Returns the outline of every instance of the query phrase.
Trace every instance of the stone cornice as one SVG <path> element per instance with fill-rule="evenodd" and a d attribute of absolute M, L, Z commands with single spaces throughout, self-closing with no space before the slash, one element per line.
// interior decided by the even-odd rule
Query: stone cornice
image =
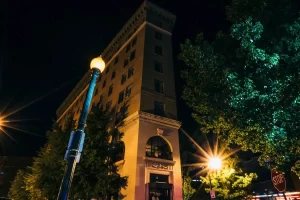
<path fill-rule="evenodd" d="M 181 122 L 168 118 L 159 116 L 149 113 L 141 111 L 139 111 L 139 119 L 142 121 L 152 122 L 153 123 L 165 126 L 172 128 L 179 129 L 181 125 Z"/>

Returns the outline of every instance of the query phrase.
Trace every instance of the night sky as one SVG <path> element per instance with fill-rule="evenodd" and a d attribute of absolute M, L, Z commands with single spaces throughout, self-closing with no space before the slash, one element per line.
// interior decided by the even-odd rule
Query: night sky
<path fill-rule="evenodd" d="M 35 134 L 28 133 L 6 129 L 14 139 L 14 140 L 0 133 L 1 148 L 2 154 L 9 155 L 31 156 L 36 155 L 37 150 L 45 143 L 45 132 L 50 129 L 52 124 L 56 117 L 55 111 L 71 91 L 75 85 L 88 69 L 90 60 L 99 55 L 141 4 L 143 0 L 132 0 L 128 1 L 120 0 L 105 1 L 100 0 L 94 1 L 71 1 L 67 3 L 63 1 L 21 1 L 7 0 L 4 5 L 0 5 L 0 12 L 5 14 L 1 29 L 0 64 L 2 73 L 0 95 L 0 111 L 9 103 L 3 114 L 8 113 L 29 103 L 35 101 L 34 103 L 10 116 L 9 119 L 29 119 L 25 121 L 15 122 L 15 126 Z M 179 45 L 187 38 L 193 38 L 202 31 L 207 39 L 213 39 L 217 31 L 228 27 L 225 14 L 225 7 L 230 0 L 187 0 L 183 1 L 165 0 L 153 0 L 152 2 L 170 11 L 176 15 L 177 19 L 173 34 L 174 60 L 177 84 L 178 106 L 179 120 L 183 121 L 183 125 L 189 132 L 193 132 L 197 127 L 192 121 L 189 110 L 180 98 L 182 83 L 179 76 L 180 70 L 185 66 L 176 59 L 179 52 Z"/>

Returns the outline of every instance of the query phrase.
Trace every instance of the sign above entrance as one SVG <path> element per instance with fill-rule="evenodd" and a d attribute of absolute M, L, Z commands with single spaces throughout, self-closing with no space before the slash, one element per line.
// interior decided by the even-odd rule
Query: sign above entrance
<path fill-rule="evenodd" d="M 271 171 L 271 178 L 274 186 L 278 191 L 279 192 L 285 192 L 286 188 L 286 180 L 283 173 L 278 171 L 274 168 Z"/>
<path fill-rule="evenodd" d="M 212 198 L 216 198 L 215 191 L 214 190 L 210 190 L 210 197 Z"/>

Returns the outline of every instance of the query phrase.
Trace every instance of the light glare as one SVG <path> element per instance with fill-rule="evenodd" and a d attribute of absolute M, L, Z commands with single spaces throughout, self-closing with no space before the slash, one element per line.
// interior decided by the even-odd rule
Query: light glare
<path fill-rule="evenodd" d="M 222 164 L 222 160 L 220 158 L 216 157 L 213 157 L 209 159 L 209 161 L 208 165 L 210 169 L 216 170 L 221 169 Z"/>

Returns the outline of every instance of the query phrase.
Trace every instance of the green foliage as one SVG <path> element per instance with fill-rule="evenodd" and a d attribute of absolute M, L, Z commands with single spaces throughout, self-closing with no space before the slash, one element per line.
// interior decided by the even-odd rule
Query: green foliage
<path fill-rule="evenodd" d="M 185 83 L 183 98 L 194 111 L 193 116 L 202 126 L 202 132 L 207 133 L 212 132 L 218 134 L 220 139 L 229 144 L 239 145 L 242 149 L 261 153 L 259 160 L 261 164 L 269 162 L 285 171 L 292 169 L 300 175 L 299 167 L 296 163 L 300 163 L 300 139 L 298 135 L 300 131 L 300 27 L 300 19 L 295 1 L 289 0 L 269 0 L 259 1 L 233 0 L 231 5 L 227 9 L 228 18 L 233 23 L 229 32 L 220 32 L 213 43 L 206 42 L 201 33 L 194 42 L 187 40 L 181 46 L 181 51 L 179 58 L 189 67 L 181 73 Z"/>
<path fill-rule="evenodd" d="M 183 197 L 183 200 L 187 200 L 191 199 L 191 198 L 196 191 L 191 185 L 192 181 L 192 178 L 187 174 L 189 173 L 187 173 L 183 175 L 182 180 Z"/>
<path fill-rule="evenodd" d="M 86 135 L 85 139 L 84 150 L 79 164 L 77 165 L 72 184 L 70 199 L 102 198 L 106 198 L 110 196 L 118 196 L 121 189 L 126 187 L 127 183 L 127 177 L 121 177 L 118 173 L 118 169 L 115 164 L 124 150 L 121 141 L 122 135 L 116 126 L 108 127 L 113 124 L 110 118 L 111 116 L 98 108 L 93 108 L 87 120 L 87 126 L 85 130 Z M 53 126 L 53 130 L 47 133 L 48 141 L 44 148 L 43 147 L 34 161 L 33 166 L 29 168 L 29 172 L 22 174 L 23 179 L 18 177 L 24 181 L 27 196 L 23 198 L 18 198 L 19 193 L 17 189 L 23 186 L 19 184 L 15 186 L 16 189 L 10 188 L 17 193 L 10 193 L 17 199 L 27 200 L 44 199 L 56 199 L 62 179 L 66 162 L 63 158 L 65 153 L 71 131 L 74 129 L 74 121 L 68 119 L 64 128 L 60 127 L 57 123 Z M 20 181 L 17 176 L 16 181 Z"/>
<path fill-rule="evenodd" d="M 218 199 L 227 199 L 236 200 L 245 199 L 248 197 L 247 190 L 252 181 L 258 177 L 255 173 L 250 173 L 248 174 L 243 172 L 238 166 L 237 158 L 229 158 L 224 161 L 223 166 L 221 170 L 216 172 L 211 172 L 205 177 L 200 177 L 206 185 L 205 191 L 210 192 L 210 182 L 212 186 L 212 188 L 216 193 Z"/>
<path fill-rule="evenodd" d="M 17 174 L 13 182 L 12 183 L 11 187 L 9 191 L 9 198 L 18 200 L 19 199 L 25 199 L 23 200 L 29 199 L 29 193 L 26 189 L 26 185 L 24 181 L 24 176 L 26 173 L 26 172 L 22 170 L 18 170 Z"/>

